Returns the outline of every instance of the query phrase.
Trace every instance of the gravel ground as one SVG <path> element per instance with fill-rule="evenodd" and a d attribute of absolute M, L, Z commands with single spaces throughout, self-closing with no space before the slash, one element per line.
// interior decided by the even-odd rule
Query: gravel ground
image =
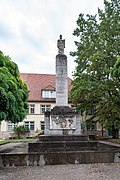
<path fill-rule="evenodd" d="M 114 163 L 112 164 L 91 164 L 67 165 L 63 165 L 47 166 L 27 167 L 14 167 L 4 168 L 0 169 L 0 180 L 99 180 L 120 180 L 120 163 Z"/>

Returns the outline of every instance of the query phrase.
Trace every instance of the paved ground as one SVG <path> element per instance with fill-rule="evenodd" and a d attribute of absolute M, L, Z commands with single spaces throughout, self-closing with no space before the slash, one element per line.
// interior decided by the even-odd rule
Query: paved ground
<path fill-rule="evenodd" d="M 0 171 L 0 180 L 99 180 L 120 180 L 120 163 L 106 164 L 102 164 L 98 163 L 100 164 L 87 164 L 71 165 L 61 165 L 49 166 L 45 166 L 27 167 L 15 167 L 1 168 Z M 0 151 L 8 151 L 12 153 L 22 152 L 26 152 L 27 150 L 27 143 L 11 143 L 4 145 L 0 146 Z"/>
<path fill-rule="evenodd" d="M 0 154 L 1 152 L 4 153 L 20 153 L 18 152 L 22 153 L 20 152 L 27 153 L 28 151 L 28 142 L 21 142 L 17 143 L 11 143 L 5 144 L 0 146 Z M 101 143 L 106 144 L 112 145 L 115 146 L 120 147 L 120 144 L 118 144 L 111 142 L 104 141 L 100 141 Z"/>
<path fill-rule="evenodd" d="M 20 152 L 27 153 L 28 151 L 28 143 L 24 142 L 19 142 L 15 143 L 8 143 L 0 146 L 0 153 L 22 153 Z"/>
<path fill-rule="evenodd" d="M 90 164 L 84 165 L 86 164 L 80 165 L 62 165 L 48 166 L 26 167 L 16 167 L 0 169 L 0 180 L 99 180 L 120 180 L 120 163 L 118 164 L 114 164 Z"/>

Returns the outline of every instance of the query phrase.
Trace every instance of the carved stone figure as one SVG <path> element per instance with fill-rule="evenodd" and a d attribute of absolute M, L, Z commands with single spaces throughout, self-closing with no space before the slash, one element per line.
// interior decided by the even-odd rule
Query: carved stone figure
<path fill-rule="evenodd" d="M 62 35 L 60 35 L 60 39 L 57 41 L 58 53 L 59 54 L 64 54 L 65 42 L 65 40 L 62 40 Z"/>

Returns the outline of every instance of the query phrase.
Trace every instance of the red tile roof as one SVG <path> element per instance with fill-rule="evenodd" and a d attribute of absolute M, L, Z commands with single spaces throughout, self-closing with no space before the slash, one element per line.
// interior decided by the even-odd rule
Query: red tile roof
<path fill-rule="evenodd" d="M 27 84 L 29 91 L 29 96 L 28 101 L 38 101 L 55 102 L 55 99 L 51 98 L 42 98 L 42 91 L 43 89 L 50 90 L 55 90 L 55 88 L 56 76 L 52 74 L 38 74 L 24 73 L 20 73 L 21 77 L 26 84 Z M 71 80 L 72 79 L 68 78 L 68 93 L 70 93 L 71 87 Z"/>

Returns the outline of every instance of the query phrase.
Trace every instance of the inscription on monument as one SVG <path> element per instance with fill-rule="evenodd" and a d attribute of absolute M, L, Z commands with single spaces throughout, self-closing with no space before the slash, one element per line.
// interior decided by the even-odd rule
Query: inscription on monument
<path fill-rule="evenodd" d="M 51 115 L 50 120 L 50 129 L 76 129 L 76 116 L 65 116 L 55 115 Z"/>

